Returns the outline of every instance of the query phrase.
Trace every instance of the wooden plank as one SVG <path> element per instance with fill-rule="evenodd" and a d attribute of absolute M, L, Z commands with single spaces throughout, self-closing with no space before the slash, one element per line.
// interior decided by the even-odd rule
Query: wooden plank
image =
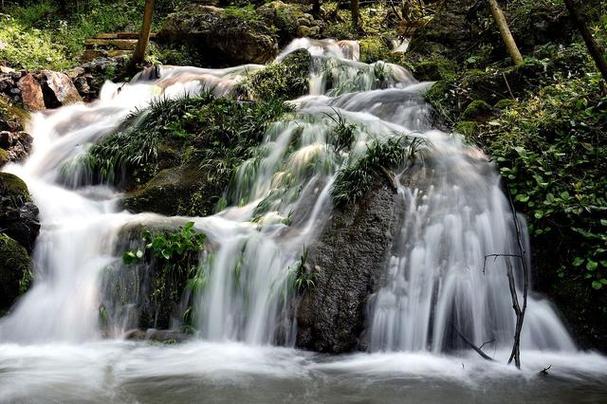
<path fill-rule="evenodd" d="M 115 35 L 116 35 L 118 39 L 139 39 L 139 32 L 116 32 Z M 151 33 L 149 38 L 154 38 L 156 37 L 156 33 Z"/>
<path fill-rule="evenodd" d="M 94 39 L 118 39 L 118 35 L 115 33 L 100 33 L 95 36 Z"/>
<path fill-rule="evenodd" d="M 89 39 L 84 42 L 87 48 L 95 47 L 108 48 L 114 48 L 124 50 L 134 50 L 137 44 L 137 40 L 123 39 Z"/>

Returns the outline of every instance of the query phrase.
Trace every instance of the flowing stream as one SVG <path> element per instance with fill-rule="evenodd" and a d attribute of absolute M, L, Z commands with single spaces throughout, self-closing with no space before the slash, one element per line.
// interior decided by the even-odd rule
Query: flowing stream
<path fill-rule="evenodd" d="M 153 214 L 131 214 L 118 208 L 122 194 L 104 185 L 80 186 L 84 172 L 74 169 L 66 180 L 64 166 L 78 161 L 92 144 L 113 132 L 134 109 L 144 109 L 155 100 L 212 90 L 216 96 L 227 96 L 244 75 L 263 67 L 256 64 L 225 69 L 161 67 L 159 80 L 146 80 L 143 74 L 127 84 L 106 83 L 98 101 L 35 114 L 29 129 L 34 138 L 34 152 L 24 164 L 5 168 L 25 180 L 40 210 L 41 232 L 34 252 L 35 284 L 0 322 L 0 402 L 311 402 L 498 402 L 532 400 L 539 402 L 607 401 L 607 360 L 596 353 L 580 352 L 549 301 L 531 292 L 522 335 L 522 370 L 505 365 L 513 339 L 515 319 L 505 273 L 509 258 L 520 291 L 523 276 L 521 260 L 507 257 L 484 262 L 487 254 L 518 254 L 518 240 L 509 204 L 500 187 L 500 178 L 483 153 L 458 137 L 432 129 L 431 112 L 422 96 L 429 84 L 417 82 L 405 68 L 380 62 L 370 65 L 360 63 L 357 43 L 298 39 L 277 57 L 280 61 L 297 48 L 306 48 L 314 56 L 310 71 L 310 95 L 292 101 L 297 111 L 269 127 L 258 153 L 238 169 L 236 184 L 228 193 L 237 203 L 208 218 L 167 218 Z M 312 242 L 330 218 L 333 186 L 341 167 L 365 156 L 372 144 L 403 138 L 421 146 L 415 163 L 396 173 L 394 180 L 402 210 L 389 261 L 383 269 L 382 286 L 370 296 L 367 309 L 369 352 L 338 356 L 321 355 L 294 349 L 296 327 L 289 302 L 293 295 L 291 272 L 306 245 Z M 135 224 L 183 223 L 191 220 L 217 248 L 200 258 L 206 280 L 204 288 L 194 296 L 198 335 L 189 342 L 172 346 L 122 340 L 123 335 L 133 324 L 130 312 L 119 304 L 111 308 L 111 336 L 104 335 L 99 323 L 104 268 L 121 264 L 116 251 L 124 227 Z M 334 128 L 339 119 L 354 125 L 354 140 L 350 151 L 332 149 Z M 484 361 L 462 343 L 458 331 L 474 341 L 493 341 L 486 350 L 497 362 Z M 518 217 L 523 229 L 520 240 L 529 251 L 523 217 Z M 550 377 L 537 374 L 550 365 Z"/>

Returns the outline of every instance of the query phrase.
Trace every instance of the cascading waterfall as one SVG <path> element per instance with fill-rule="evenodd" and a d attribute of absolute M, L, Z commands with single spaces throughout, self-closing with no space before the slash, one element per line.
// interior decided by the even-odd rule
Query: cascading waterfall
<path fill-rule="evenodd" d="M 382 287 L 371 297 L 369 305 L 370 351 L 440 351 L 461 347 L 455 329 L 477 342 L 494 339 L 499 347 L 511 345 L 514 322 L 503 259 L 490 261 L 483 273 L 483 259 L 488 254 L 516 254 L 517 241 L 509 205 L 500 188 L 500 178 L 480 151 L 463 143 L 462 139 L 431 129 L 430 111 L 422 95 L 428 84 L 418 83 L 404 68 L 380 62 L 370 65 L 358 62 L 357 43 L 299 39 L 278 56 L 279 61 L 295 49 L 308 48 L 313 56 L 310 77 L 310 95 L 291 102 L 297 107 L 294 116 L 270 126 L 257 156 L 240 166 L 235 187 L 228 192 L 233 205 L 211 217 L 191 218 L 218 248 L 205 257 L 206 285 L 196 298 L 200 337 L 213 341 L 237 340 L 252 344 L 281 343 L 292 346 L 295 332 L 289 300 L 292 296 L 292 266 L 325 224 L 332 208 L 331 188 L 342 165 L 366 154 L 368 144 L 406 136 L 423 140 L 427 146 L 415 166 L 397 174 L 398 194 L 403 204 L 402 229 L 394 240 Z M 6 169 L 24 178 L 41 210 L 42 231 L 35 252 L 36 279 L 33 287 L 0 323 L 1 341 L 36 342 L 93 340 L 100 337 L 98 321 L 101 270 L 120 258 L 113 256 L 119 234 L 126 224 L 155 222 L 163 218 L 149 214 L 134 215 L 118 211 L 119 194 L 104 186 L 75 186 L 82 183 L 82 172 L 75 170 L 70 179 L 60 169 L 84 154 L 89 146 L 116 129 L 134 108 L 143 108 L 161 97 L 175 98 L 211 89 L 217 96 L 227 95 L 244 75 L 262 66 L 250 65 L 227 69 L 204 69 L 189 67 L 159 67 L 159 79 L 145 81 L 146 73 L 126 85 L 106 84 L 99 100 L 89 105 L 75 105 L 35 115 L 30 128 L 35 139 L 33 155 L 22 166 L 12 165 Z M 575 350 L 575 346 L 550 304 L 531 295 L 523 335 L 524 349 Z M 330 147 L 335 115 L 357 125 L 351 152 L 337 151 Z M 521 280 L 520 262 L 513 261 L 517 279 Z M 117 330 L 122 333 L 130 325 L 123 318 Z"/>

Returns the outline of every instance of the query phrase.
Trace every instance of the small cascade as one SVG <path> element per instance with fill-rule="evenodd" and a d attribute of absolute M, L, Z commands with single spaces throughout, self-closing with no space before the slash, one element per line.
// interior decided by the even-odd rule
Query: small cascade
<path fill-rule="evenodd" d="M 393 243 L 380 288 L 369 298 L 368 310 L 370 351 L 444 351 L 464 347 L 456 334 L 460 332 L 475 341 L 493 340 L 501 349 L 512 342 L 514 322 L 503 259 L 491 260 L 483 271 L 484 257 L 490 254 L 516 254 L 517 238 L 508 202 L 500 188 L 500 179 L 484 154 L 458 137 L 432 129 L 430 109 L 422 96 L 428 85 L 417 82 L 405 68 L 387 63 L 364 64 L 358 61 L 360 52 L 357 42 L 297 39 L 277 57 L 278 62 L 297 49 L 306 49 L 313 55 L 310 70 L 310 95 L 291 101 L 296 110 L 281 121 L 272 123 L 253 157 L 239 167 L 233 186 L 227 192 L 228 207 L 210 217 L 170 219 L 180 223 L 194 221 L 196 229 L 205 233 L 214 248 L 199 257 L 205 286 L 194 296 L 196 323 L 201 339 L 213 341 L 241 341 L 252 345 L 273 344 L 293 346 L 297 324 L 293 321 L 294 271 L 301 256 L 326 224 L 333 208 L 331 190 L 341 168 L 367 154 L 371 145 L 398 139 L 423 144 L 419 160 L 395 176 L 402 208 L 400 230 Z M 131 112 L 163 98 L 178 98 L 211 90 L 216 97 L 228 96 L 243 77 L 263 66 L 247 65 L 225 69 L 206 69 L 190 67 L 161 67 L 157 71 L 143 73 L 127 84 L 106 83 L 99 100 L 89 105 L 75 105 L 35 115 L 30 129 L 35 139 L 33 154 L 23 166 L 11 165 L 6 169 L 25 179 L 41 212 L 42 232 L 35 251 L 36 279 L 33 287 L 0 323 L 0 340 L 25 342 L 86 341 L 102 337 L 99 324 L 103 270 L 122 261 L 116 254 L 121 232 L 126 226 L 150 224 L 169 219 L 149 214 L 134 215 L 119 209 L 120 194 L 105 185 L 90 185 L 90 173 L 76 169 L 64 170 L 85 154 L 88 148 L 123 124 Z M 531 295 L 523 335 L 525 349 L 575 350 L 575 346 L 550 304 Z M 132 326 L 129 308 L 137 298 L 128 295 L 123 303 L 111 305 L 112 336 L 118 336 Z M 340 123 L 351 127 L 352 137 L 344 148 L 335 129 Z M 521 263 L 511 260 L 520 285 L 522 276 Z"/>

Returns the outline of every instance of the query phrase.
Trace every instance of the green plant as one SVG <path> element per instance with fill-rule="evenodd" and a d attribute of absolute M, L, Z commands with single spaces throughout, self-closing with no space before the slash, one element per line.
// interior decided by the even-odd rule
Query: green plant
<path fill-rule="evenodd" d="M 123 255 L 123 262 L 128 265 L 132 264 L 141 260 L 147 253 L 156 258 L 179 265 L 182 258 L 188 253 L 197 253 L 203 250 L 206 238 L 205 235 L 194 230 L 194 222 L 188 222 L 177 231 L 169 233 L 163 232 L 153 233 L 147 230 L 144 234 L 143 239 L 146 243 L 142 249 L 132 250 L 126 251 Z"/>
<path fill-rule="evenodd" d="M 336 153 L 346 152 L 350 150 L 352 143 L 356 140 L 355 132 L 357 128 L 354 124 L 348 122 L 343 115 L 338 112 L 337 110 L 333 109 L 334 114 L 324 113 L 325 117 L 326 115 L 335 124 L 328 134 L 327 142 L 332 145 Z"/>
<path fill-rule="evenodd" d="M 368 145 L 366 153 L 362 156 L 351 156 L 337 174 L 331 192 L 334 204 L 342 208 L 357 201 L 370 190 L 378 177 L 387 173 L 392 169 L 402 169 L 407 162 L 412 163 L 419 148 L 424 140 L 403 135 L 394 137 L 386 141 L 375 140 Z"/>
<path fill-rule="evenodd" d="M 289 268 L 289 281 L 291 288 L 300 293 L 304 292 L 304 291 L 315 287 L 315 273 L 307 269 L 307 264 L 309 252 L 308 248 L 304 245 L 302 253 L 296 263 Z"/>

